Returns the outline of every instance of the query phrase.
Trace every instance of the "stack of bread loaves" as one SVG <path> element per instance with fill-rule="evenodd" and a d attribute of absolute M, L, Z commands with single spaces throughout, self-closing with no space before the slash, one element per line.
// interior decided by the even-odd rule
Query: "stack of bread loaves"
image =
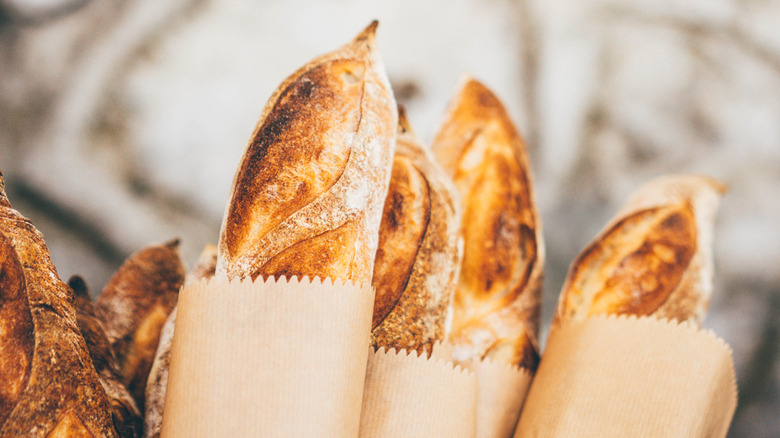
<path fill-rule="evenodd" d="M 376 21 L 351 42 L 308 63 L 282 82 L 269 100 L 242 156 L 229 196 L 217 246 L 207 246 L 189 275 L 178 253 L 178 239 L 145 248 L 130 257 L 92 303 L 84 280 L 75 276 L 66 284 L 58 277 L 40 232 L 9 204 L 0 173 L 0 436 L 145 436 L 176 435 L 174 422 L 163 426 L 167 408 L 183 409 L 175 400 L 191 396 L 183 369 L 205 366 L 211 353 L 185 345 L 198 321 L 184 296 L 198 290 L 255 287 L 271 296 L 274 287 L 337 290 L 354 285 L 371 285 L 376 293 L 365 314 L 331 313 L 319 326 L 327 333 L 343 320 L 356 321 L 359 351 L 372 351 L 358 360 L 357 413 L 342 413 L 352 423 L 340 432 L 368 436 L 416 435 L 423 429 L 428 436 L 511 436 L 532 375 L 545 367 L 538 344 L 541 294 L 545 253 L 527 149 L 502 102 L 484 85 L 468 76 L 460 83 L 430 148 L 417 137 L 404 110 L 398 107 L 375 44 Z M 701 323 L 711 295 L 713 222 L 722 184 L 701 176 L 674 176 L 655 179 L 642 188 L 571 265 L 553 322 L 553 330 L 601 315 L 625 315 Z M 455 412 L 436 412 L 437 392 L 462 388 L 471 388 L 471 400 L 460 400 L 473 427 L 447 433 L 421 426 L 424 416 L 445 417 Z M 392 378 L 413 380 L 430 372 L 453 388 L 405 388 L 413 395 L 408 403 L 378 390 Z M 302 397 L 324 395 L 335 404 L 342 395 L 330 383 Z M 235 322 L 218 321 L 225 331 L 256 324 L 236 310 Z M 273 376 L 246 383 L 259 393 L 272 386 Z M 194 351 L 205 359 L 176 367 L 171 364 Z M 399 426 L 400 411 L 411 411 L 411 425 Z M 245 366 L 262 368 L 274 358 L 263 357 Z M 395 362 L 403 363 L 403 377 L 391 377 Z M 220 345 L 213 330 L 202 345 Z M 284 417 L 282 428 L 308 419 Z M 306 325 L 305 337 L 318 337 L 317 328 Z M 225 348 L 219 355 L 248 354 Z M 300 327 L 275 327 L 280 331 L 296 332 Z M 334 359 L 321 356 L 323 370 Z M 331 338 L 306 344 L 335 344 Z M 269 389 L 260 399 L 278 396 Z"/>

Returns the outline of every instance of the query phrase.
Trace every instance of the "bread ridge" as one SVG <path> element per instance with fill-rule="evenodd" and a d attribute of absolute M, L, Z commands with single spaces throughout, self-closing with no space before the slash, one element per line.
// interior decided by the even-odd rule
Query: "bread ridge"
<path fill-rule="evenodd" d="M 94 302 L 95 314 L 104 326 L 106 334 L 116 356 L 123 381 L 134 398 L 139 409 L 144 410 L 145 387 L 159 341 L 160 332 L 165 321 L 177 302 L 179 289 L 184 281 L 185 268 L 179 252 L 179 239 L 173 239 L 166 242 L 147 246 L 130 255 L 114 274 Z"/>
<path fill-rule="evenodd" d="M 536 366 L 540 294 L 545 256 L 541 223 L 536 207 L 532 184 L 533 178 L 524 142 L 501 101 L 491 90 L 475 79 L 464 76 L 445 112 L 444 120 L 436 135 L 433 145 L 435 156 L 455 181 L 463 201 L 463 230 L 465 242 L 464 260 L 455 297 L 453 329 L 450 338 L 455 345 L 453 353 L 457 360 L 481 359 L 488 357 L 532 369 Z M 504 192 L 479 192 L 479 185 L 491 181 Z M 488 233 L 484 236 L 472 236 L 473 233 Z M 481 203 L 493 202 L 486 207 Z"/>
<path fill-rule="evenodd" d="M 350 43 L 335 51 L 314 59 L 288 78 L 277 88 L 263 111 L 235 177 L 229 203 L 221 227 L 217 273 L 232 278 L 285 275 L 332 276 L 363 283 L 370 281 L 381 211 L 389 180 L 397 117 L 395 101 L 374 41 L 376 23 L 371 24 Z M 340 233 L 355 246 L 349 268 L 325 266 L 309 270 L 296 260 L 300 254 L 284 252 L 293 246 L 322 237 L 331 232 Z M 284 160 L 269 163 L 267 159 L 282 148 L 290 127 L 299 122 L 303 131 L 296 131 L 294 135 L 309 139 L 307 149 L 316 148 L 317 158 L 329 153 L 341 168 L 318 167 L 302 159 L 303 155 L 283 156 Z M 320 190 L 309 194 L 314 197 L 308 204 L 295 206 L 298 196 L 280 200 L 274 193 L 291 189 L 294 185 L 305 190 L 310 187 Z M 279 222 L 265 233 L 254 233 L 253 229 L 264 226 L 275 210 L 265 215 L 269 203 L 277 209 L 292 206 Z M 357 104 L 345 109 L 349 104 L 339 93 L 358 81 L 361 87 Z M 276 173 L 276 169 L 291 168 L 328 174 L 307 179 L 296 174 L 289 177 Z M 316 101 L 303 99 L 291 109 L 286 106 L 299 92 L 304 93 L 312 88 Z M 351 117 L 356 124 L 353 130 L 345 129 L 348 124 L 336 123 L 337 116 Z M 259 186 L 255 176 L 267 169 L 275 173 Z M 272 122 L 288 113 L 292 114 L 283 127 Z M 263 270 L 264 264 L 280 262 L 284 268 L 274 267 Z M 324 105 L 336 106 L 341 112 L 316 108 Z M 332 185 L 321 190 L 318 185 L 330 181 Z M 338 81 L 345 85 L 340 89 L 333 88 Z M 312 113 L 304 120 L 306 110 Z M 340 173 L 335 179 L 329 174 Z"/>
<path fill-rule="evenodd" d="M 420 224 L 422 232 L 412 259 L 403 261 L 412 265 L 408 273 L 398 272 L 399 260 L 395 259 L 397 245 L 413 242 L 388 242 L 388 248 L 380 248 L 374 268 L 374 286 L 377 290 L 375 313 L 381 308 L 391 308 L 372 329 L 371 339 L 373 347 L 380 347 L 430 352 L 434 343 L 444 341 L 447 320 L 451 311 L 451 302 L 459 272 L 463 248 L 459 231 L 460 223 L 460 211 L 458 195 L 453 183 L 436 162 L 431 151 L 424 145 L 411 128 L 404 110 L 399 108 L 399 129 L 393 166 L 403 165 L 426 185 L 418 196 L 425 196 L 428 201 L 421 206 L 428 209 L 426 223 Z M 393 196 L 403 196 L 403 188 L 397 186 L 408 181 L 393 178 L 384 208 L 380 238 L 396 219 L 392 217 L 394 204 Z M 408 274 L 399 290 L 382 293 L 384 285 L 379 282 L 386 276 L 395 276 Z M 401 235 L 407 234 L 408 230 L 398 230 Z M 379 260 L 385 252 L 387 261 Z M 396 302 L 383 304 L 382 299 Z M 402 198 L 394 201 L 406 202 Z"/>
<path fill-rule="evenodd" d="M 58 276 L 42 235 L 31 222 L 12 207 L 4 191 L 4 179 L 0 172 L 0 231 L 7 256 L 18 261 L 19 272 L 24 276 L 22 293 L 26 295 L 27 307 L 32 325 L 33 348 L 27 377 L 10 413 L 0 425 L 0 436 L 64 437 L 70 432 L 109 437 L 117 437 L 110 414 L 110 404 L 88 352 L 86 343 L 79 330 L 73 305 L 73 292 Z"/>

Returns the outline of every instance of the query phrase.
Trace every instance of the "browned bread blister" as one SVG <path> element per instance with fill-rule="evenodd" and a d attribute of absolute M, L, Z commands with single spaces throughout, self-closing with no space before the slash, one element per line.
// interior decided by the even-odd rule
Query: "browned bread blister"
<path fill-rule="evenodd" d="M 102 324 L 95 315 L 92 301 L 85 282 L 80 276 L 73 276 L 67 281 L 74 293 L 74 304 L 76 311 L 78 326 L 87 346 L 90 357 L 98 375 L 101 383 L 110 401 L 113 423 L 115 428 L 121 437 L 130 438 L 140 437 L 142 432 L 142 417 L 136 404 L 123 382 L 121 377 L 116 359 Z"/>
<path fill-rule="evenodd" d="M 143 436 L 149 438 L 160 437 L 170 361 L 170 355 L 175 327 L 177 307 L 173 308 L 161 330 L 158 345 L 147 381 L 145 392 L 145 408 Z M 206 245 L 191 271 L 187 273 L 184 283 L 186 285 L 209 279 L 215 274 L 217 255 L 217 247 L 213 245 Z"/>
<path fill-rule="evenodd" d="M 708 306 L 712 290 L 712 242 L 715 215 L 720 198 L 725 189 L 724 185 L 707 177 L 692 175 L 676 175 L 658 178 L 647 183 L 638 190 L 619 213 L 580 254 L 572 264 L 562 290 L 553 325 L 558 325 L 602 314 L 650 316 L 700 324 Z"/>
<path fill-rule="evenodd" d="M 283 276 L 322 276 L 364 283 L 370 282 L 381 213 L 389 180 L 397 120 L 396 104 L 374 41 L 375 22 L 350 43 L 335 51 L 314 59 L 285 80 L 272 95 L 249 142 L 235 177 L 220 236 L 217 273 L 232 278 Z"/>
<path fill-rule="evenodd" d="M 534 204 L 529 163 L 523 140 L 511 121 L 502 103 L 489 89 L 474 79 L 465 78 L 447 110 L 444 122 L 434 140 L 433 150 L 438 160 L 453 179 L 460 194 L 463 211 L 461 228 L 464 239 L 464 255 L 453 305 L 454 315 L 450 340 L 453 344 L 453 358 L 461 361 L 487 358 L 534 370 L 538 361 L 537 341 L 540 294 L 544 257 L 540 220 Z"/>
<path fill-rule="evenodd" d="M 459 235 L 460 219 L 457 195 L 451 180 L 435 162 L 431 153 L 420 141 L 411 129 L 402 109 L 399 113 L 399 127 L 391 178 L 379 233 L 379 245 L 376 256 L 372 283 L 376 291 L 371 338 L 372 346 L 380 347 L 430 352 L 434 343 L 444 340 L 446 322 L 462 255 L 462 240 Z"/>
<path fill-rule="evenodd" d="M 99 380 L 78 325 L 73 303 L 73 291 L 58 276 L 41 233 L 24 217 L 12 207 L 4 191 L 4 180 L 0 172 L 0 437 L 116 437 L 109 400 Z"/>
<path fill-rule="evenodd" d="M 163 325 L 176 304 L 180 287 L 184 281 L 185 269 L 178 250 L 179 240 L 175 239 L 162 244 L 149 246 L 131 255 L 111 278 L 95 302 L 95 313 L 102 323 L 109 341 L 116 356 L 123 381 L 135 400 L 140 410 L 144 411 L 144 394 L 148 376 L 157 347 Z"/>

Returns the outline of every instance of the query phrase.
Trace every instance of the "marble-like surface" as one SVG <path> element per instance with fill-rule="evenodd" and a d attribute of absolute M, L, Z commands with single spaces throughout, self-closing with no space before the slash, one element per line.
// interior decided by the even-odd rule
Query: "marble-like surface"
<path fill-rule="evenodd" d="M 547 321 L 569 264 L 638 185 L 659 174 L 678 172 L 703 172 L 726 182 L 731 189 L 721 204 L 715 240 L 715 295 L 706 324 L 733 346 L 740 387 L 740 406 L 729 436 L 780 436 L 780 317 L 780 201 L 780 1 L 736 1 L 642 2 L 637 0 L 576 2 L 522 0 L 358 2 L 354 0 L 267 2 L 189 0 L 100 2 L 95 0 L 0 0 L 0 163 L 14 204 L 43 230 L 62 278 L 78 272 L 98 291 L 127 254 L 153 242 L 180 235 L 184 257 L 192 265 L 203 244 L 216 242 L 229 187 L 238 161 L 267 97 L 283 78 L 312 57 L 345 43 L 374 17 L 380 20 L 378 43 L 398 99 L 407 106 L 414 129 L 429 141 L 456 83 L 464 72 L 479 78 L 502 97 L 529 144 L 548 255 L 544 302 Z"/>

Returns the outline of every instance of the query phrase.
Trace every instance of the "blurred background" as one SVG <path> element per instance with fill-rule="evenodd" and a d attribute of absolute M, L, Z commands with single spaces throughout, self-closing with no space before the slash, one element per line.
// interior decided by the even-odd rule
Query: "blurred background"
<path fill-rule="evenodd" d="M 528 142 L 547 247 L 544 322 L 548 322 L 569 264 L 639 184 L 657 175 L 679 172 L 705 173 L 726 182 L 731 189 L 721 204 L 715 239 L 715 293 L 706 324 L 733 347 L 740 391 L 739 405 L 730 437 L 780 437 L 780 171 L 780 1 L 675 1 L 603 0 L 580 2 L 530 0 L 410 1 L 323 1 L 252 2 L 233 0 L 0 0 L 0 164 L 12 203 L 42 230 L 62 279 L 80 273 L 97 294 L 127 255 L 149 244 L 180 236 L 184 258 L 191 266 L 205 243 L 216 243 L 232 177 L 261 110 L 274 88 L 288 75 L 315 56 L 344 44 L 375 18 L 381 21 L 377 40 L 398 100 L 407 106 L 412 125 L 429 142 L 459 77 L 468 72 L 493 89 L 504 101 Z"/>

